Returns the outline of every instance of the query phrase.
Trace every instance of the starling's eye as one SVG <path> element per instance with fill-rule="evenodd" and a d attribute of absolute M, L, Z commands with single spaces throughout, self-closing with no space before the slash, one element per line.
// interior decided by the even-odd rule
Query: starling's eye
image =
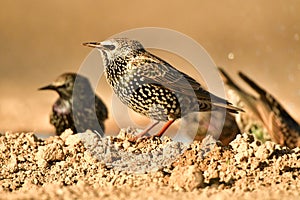
<path fill-rule="evenodd" d="M 103 47 L 109 49 L 110 50 L 114 50 L 115 48 L 115 46 L 113 45 L 103 45 Z"/>
<path fill-rule="evenodd" d="M 68 82 L 63 85 L 62 86 L 62 87 L 67 88 L 68 88 L 72 85 L 70 84 L 72 83 Z"/>

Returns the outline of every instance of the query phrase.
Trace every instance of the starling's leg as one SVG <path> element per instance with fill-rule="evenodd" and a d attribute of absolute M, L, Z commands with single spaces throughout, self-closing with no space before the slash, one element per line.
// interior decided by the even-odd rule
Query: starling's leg
<path fill-rule="evenodd" d="M 170 120 L 167 122 L 165 124 L 162 128 L 155 136 L 161 137 L 168 128 L 175 120 L 173 119 L 171 120 Z"/>
<path fill-rule="evenodd" d="M 135 135 L 135 139 L 143 137 L 145 135 L 160 122 L 158 121 L 155 122 L 145 129 L 140 133 L 136 136 Z"/>

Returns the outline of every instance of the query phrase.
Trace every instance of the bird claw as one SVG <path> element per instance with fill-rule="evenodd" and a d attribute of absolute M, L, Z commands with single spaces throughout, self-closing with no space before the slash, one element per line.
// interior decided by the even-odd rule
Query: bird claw
<path fill-rule="evenodd" d="M 162 136 L 156 135 L 150 135 L 148 132 L 146 135 L 140 136 L 138 135 L 128 139 L 128 141 L 133 142 L 140 142 L 144 140 L 153 139 L 159 138 Z"/>

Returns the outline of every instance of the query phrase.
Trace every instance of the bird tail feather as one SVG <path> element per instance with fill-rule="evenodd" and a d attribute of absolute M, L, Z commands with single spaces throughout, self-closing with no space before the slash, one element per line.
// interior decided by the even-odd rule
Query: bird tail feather
<path fill-rule="evenodd" d="M 234 106 L 229 103 L 229 104 L 213 103 L 213 107 L 214 106 L 218 108 L 223 108 L 232 113 L 238 114 L 240 112 L 246 112 L 242 109 Z"/>
<path fill-rule="evenodd" d="M 252 88 L 261 95 L 266 95 L 266 91 L 259 86 L 252 80 L 243 73 L 241 72 L 239 72 L 238 75 Z"/>

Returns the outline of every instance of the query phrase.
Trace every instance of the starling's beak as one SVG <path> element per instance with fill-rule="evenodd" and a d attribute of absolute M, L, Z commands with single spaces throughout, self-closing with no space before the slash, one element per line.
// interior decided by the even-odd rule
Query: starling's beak
<path fill-rule="evenodd" d="M 85 42 L 87 43 L 83 43 L 83 45 L 88 47 L 95 48 L 99 48 L 99 49 L 103 48 L 102 44 L 99 42 Z"/>
<path fill-rule="evenodd" d="M 58 89 L 54 86 L 50 84 L 50 85 L 39 88 L 38 90 L 54 90 Z"/>

